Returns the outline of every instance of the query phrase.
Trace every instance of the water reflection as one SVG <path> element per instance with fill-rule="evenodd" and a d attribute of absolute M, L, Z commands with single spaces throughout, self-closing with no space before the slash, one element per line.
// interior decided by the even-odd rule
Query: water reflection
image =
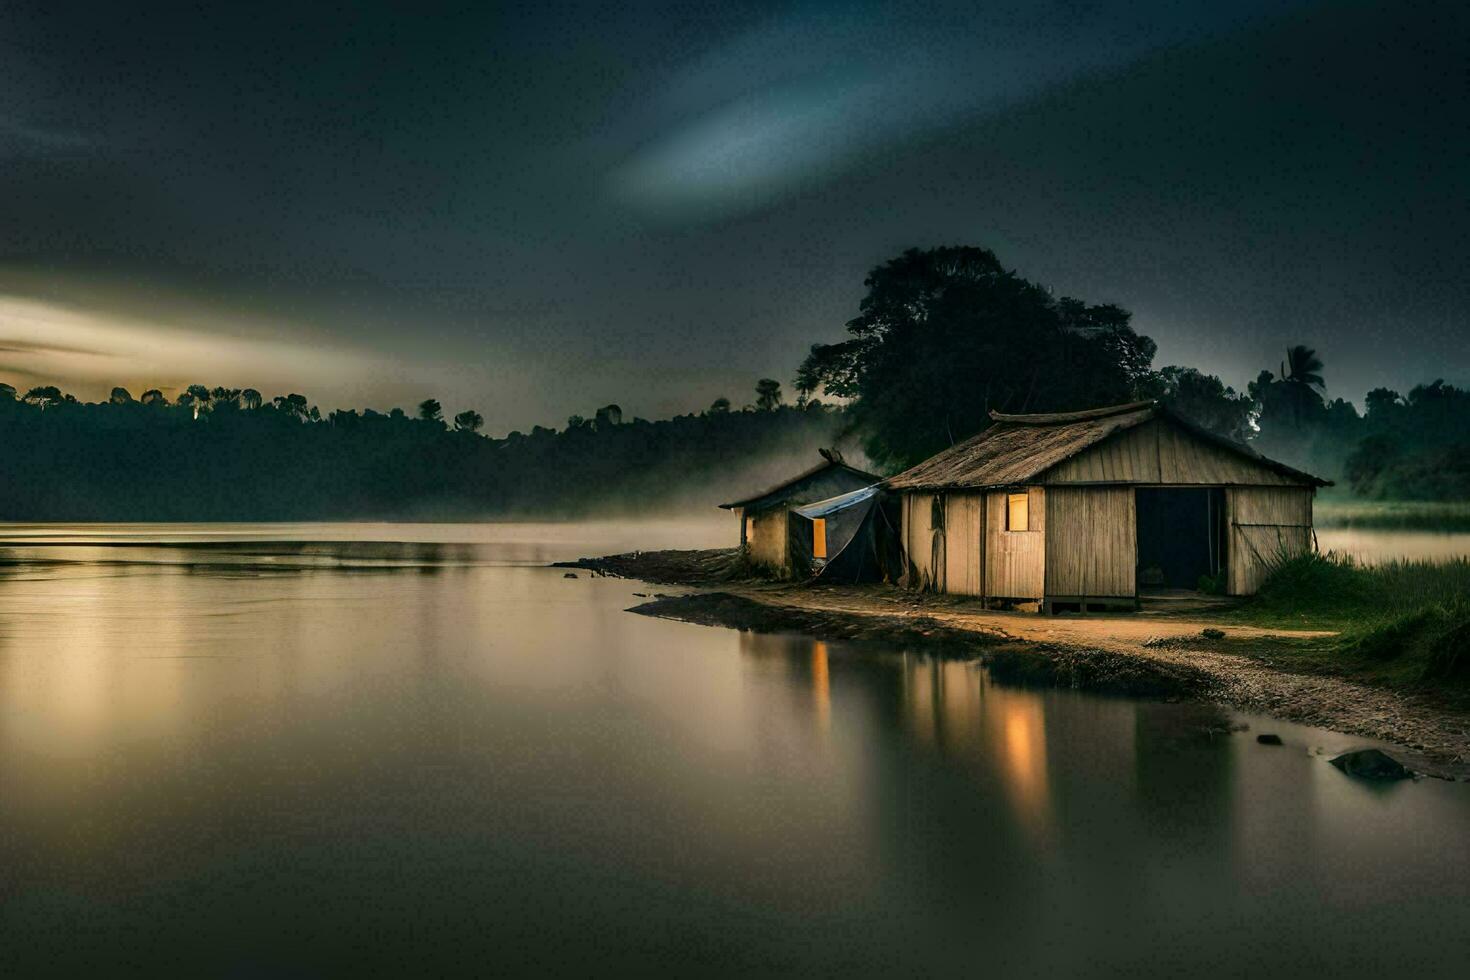
<path fill-rule="evenodd" d="M 1049 819 L 1049 792 L 1047 774 L 1047 744 L 1044 702 L 1033 693 L 1003 688 L 992 684 L 985 673 L 974 664 L 945 660 L 909 653 L 894 663 L 902 677 L 897 691 L 902 699 L 906 731 L 920 744 L 975 772 L 1000 774 L 1018 826 L 1035 838 L 1044 835 Z"/>
<path fill-rule="evenodd" d="M 1049 815 L 1046 745 L 1043 705 L 1039 700 L 1001 697 L 993 697 L 995 713 L 1002 721 L 1003 731 L 1001 738 L 1007 779 L 1019 820 L 1026 826 L 1041 828 L 1047 824 Z"/>
<path fill-rule="evenodd" d="M 1403 530 L 1319 527 L 1316 531 L 1319 550 L 1353 556 L 1355 560 L 1369 564 L 1408 560 L 1441 563 L 1470 557 L 1470 532 L 1459 531 Z"/>
<path fill-rule="evenodd" d="M 825 732 L 830 726 L 830 684 L 828 672 L 828 653 L 827 644 L 819 639 L 811 643 L 811 670 L 814 716 L 819 727 Z"/>
<path fill-rule="evenodd" d="M 1050 923 L 1097 923 L 1102 932 L 1083 931 L 1075 959 L 1059 949 L 1031 955 L 1028 964 L 1086 973 L 1098 958 L 1148 969 L 1201 973 L 1203 957 L 1250 946 L 1255 962 L 1279 965 L 1301 955 L 1302 936 L 1287 929 L 1263 929 L 1255 911 L 1262 907 L 1314 909 L 1330 894 L 1337 904 L 1409 925 L 1408 904 L 1427 914 L 1411 879 L 1392 874 L 1395 897 L 1389 905 L 1357 889 L 1364 873 L 1379 879 L 1394 862 L 1387 840 L 1347 859 L 1343 850 L 1365 827 L 1348 828 L 1344 810 L 1388 818 L 1377 806 L 1378 790 L 1341 779 L 1320 759 L 1359 741 L 1284 723 L 1243 718 L 1213 706 L 1096 698 L 1075 692 L 1022 690 L 995 685 L 980 666 L 866 645 L 821 643 L 794 637 L 744 634 L 739 648 L 768 673 L 784 661 L 789 676 L 809 688 L 814 711 L 846 753 L 863 759 L 869 778 L 850 807 L 868 821 L 867 850 L 888 862 L 891 876 L 932 897 L 941 921 L 972 929 L 975 915 L 1006 922 L 1019 943 L 1045 945 Z M 1241 727 L 1250 722 L 1286 736 L 1283 750 L 1259 746 Z M 1414 873 L 1448 885 L 1429 854 L 1419 854 Z M 1457 839 L 1452 863 L 1470 860 L 1470 849 Z M 1371 963 L 1369 944 L 1340 940 Z M 1193 937 L 1160 950 L 1158 936 Z M 1220 951 L 1198 937 L 1201 927 L 1212 931 Z M 1004 892 L 984 899 L 976 891 L 992 885 Z M 1447 842 L 1454 832 L 1442 825 L 1434 836 Z"/>
<path fill-rule="evenodd" d="M 1270 722 L 1288 744 L 1276 750 L 1226 731 L 1238 718 L 1201 708 L 997 687 L 980 667 L 898 649 L 713 629 L 625 614 L 637 584 L 503 564 L 504 555 L 433 540 L 403 550 L 326 546 L 200 550 L 138 543 L 10 566 L 0 590 L 0 975 L 85 975 L 126 961 L 195 975 L 477 972 L 619 972 L 654 968 L 687 973 L 1291 973 L 1295 963 L 1344 975 L 1455 973 L 1470 871 L 1466 786 L 1425 782 L 1373 795 L 1308 753 L 1357 741 Z M 1332 942 L 1310 927 L 1330 909 Z"/>

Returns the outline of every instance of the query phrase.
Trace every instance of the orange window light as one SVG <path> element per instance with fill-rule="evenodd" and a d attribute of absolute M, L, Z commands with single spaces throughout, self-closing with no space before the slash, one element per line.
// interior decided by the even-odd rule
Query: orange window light
<path fill-rule="evenodd" d="M 1008 494 L 1007 503 L 1007 531 L 1029 531 L 1029 516 L 1028 495 L 1024 493 Z"/>

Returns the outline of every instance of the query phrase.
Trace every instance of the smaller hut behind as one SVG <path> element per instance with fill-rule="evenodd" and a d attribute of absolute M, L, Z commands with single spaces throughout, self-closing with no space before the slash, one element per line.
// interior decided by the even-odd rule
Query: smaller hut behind
<path fill-rule="evenodd" d="M 791 548 L 792 512 L 798 507 L 871 486 L 879 482 L 880 477 L 848 465 L 836 450 L 820 450 L 823 462 L 817 466 L 748 498 L 718 505 L 723 509 L 735 511 L 740 520 L 741 547 L 749 563 L 767 572 L 784 578 L 807 574 L 811 557 L 794 553 L 810 550 L 817 559 L 825 559 L 825 524 L 819 520 L 815 527 L 823 533 L 822 540 L 809 542 L 810 548 Z M 803 568 L 796 568 L 793 559 L 803 558 Z M 810 528 L 812 523 L 806 522 L 797 528 Z"/>

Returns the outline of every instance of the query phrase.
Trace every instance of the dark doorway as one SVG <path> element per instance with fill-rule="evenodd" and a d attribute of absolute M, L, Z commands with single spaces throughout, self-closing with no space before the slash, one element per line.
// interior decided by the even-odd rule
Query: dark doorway
<path fill-rule="evenodd" d="M 1224 491 L 1220 488 L 1139 488 L 1136 492 L 1138 566 L 1138 587 L 1140 591 L 1167 589 L 1201 589 L 1203 579 L 1219 582 L 1225 565 Z"/>

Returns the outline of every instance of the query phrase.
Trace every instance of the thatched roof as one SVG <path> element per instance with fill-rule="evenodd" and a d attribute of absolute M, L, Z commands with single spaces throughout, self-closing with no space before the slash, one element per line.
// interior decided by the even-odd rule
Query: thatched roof
<path fill-rule="evenodd" d="M 1304 485 L 1326 486 L 1329 482 L 1265 457 L 1246 446 L 1195 425 L 1155 402 L 1146 401 L 1070 413 L 1015 415 L 990 412 L 994 424 L 980 434 L 934 456 L 885 482 L 887 487 L 898 490 L 972 489 L 1011 486 L 1035 482 L 1046 470 L 1115 435 L 1157 418 L 1166 418 L 1194 436 L 1224 448 Z"/>
<path fill-rule="evenodd" d="M 723 509 L 743 508 L 747 510 L 755 510 L 799 496 L 802 485 L 812 481 L 832 470 L 842 471 L 867 484 L 878 484 L 882 478 L 849 465 L 834 451 L 822 450 L 823 462 L 816 466 L 763 491 L 743 499 L 717 505 Z M 809 504 L 809 499 L 796 502 Z"/>

